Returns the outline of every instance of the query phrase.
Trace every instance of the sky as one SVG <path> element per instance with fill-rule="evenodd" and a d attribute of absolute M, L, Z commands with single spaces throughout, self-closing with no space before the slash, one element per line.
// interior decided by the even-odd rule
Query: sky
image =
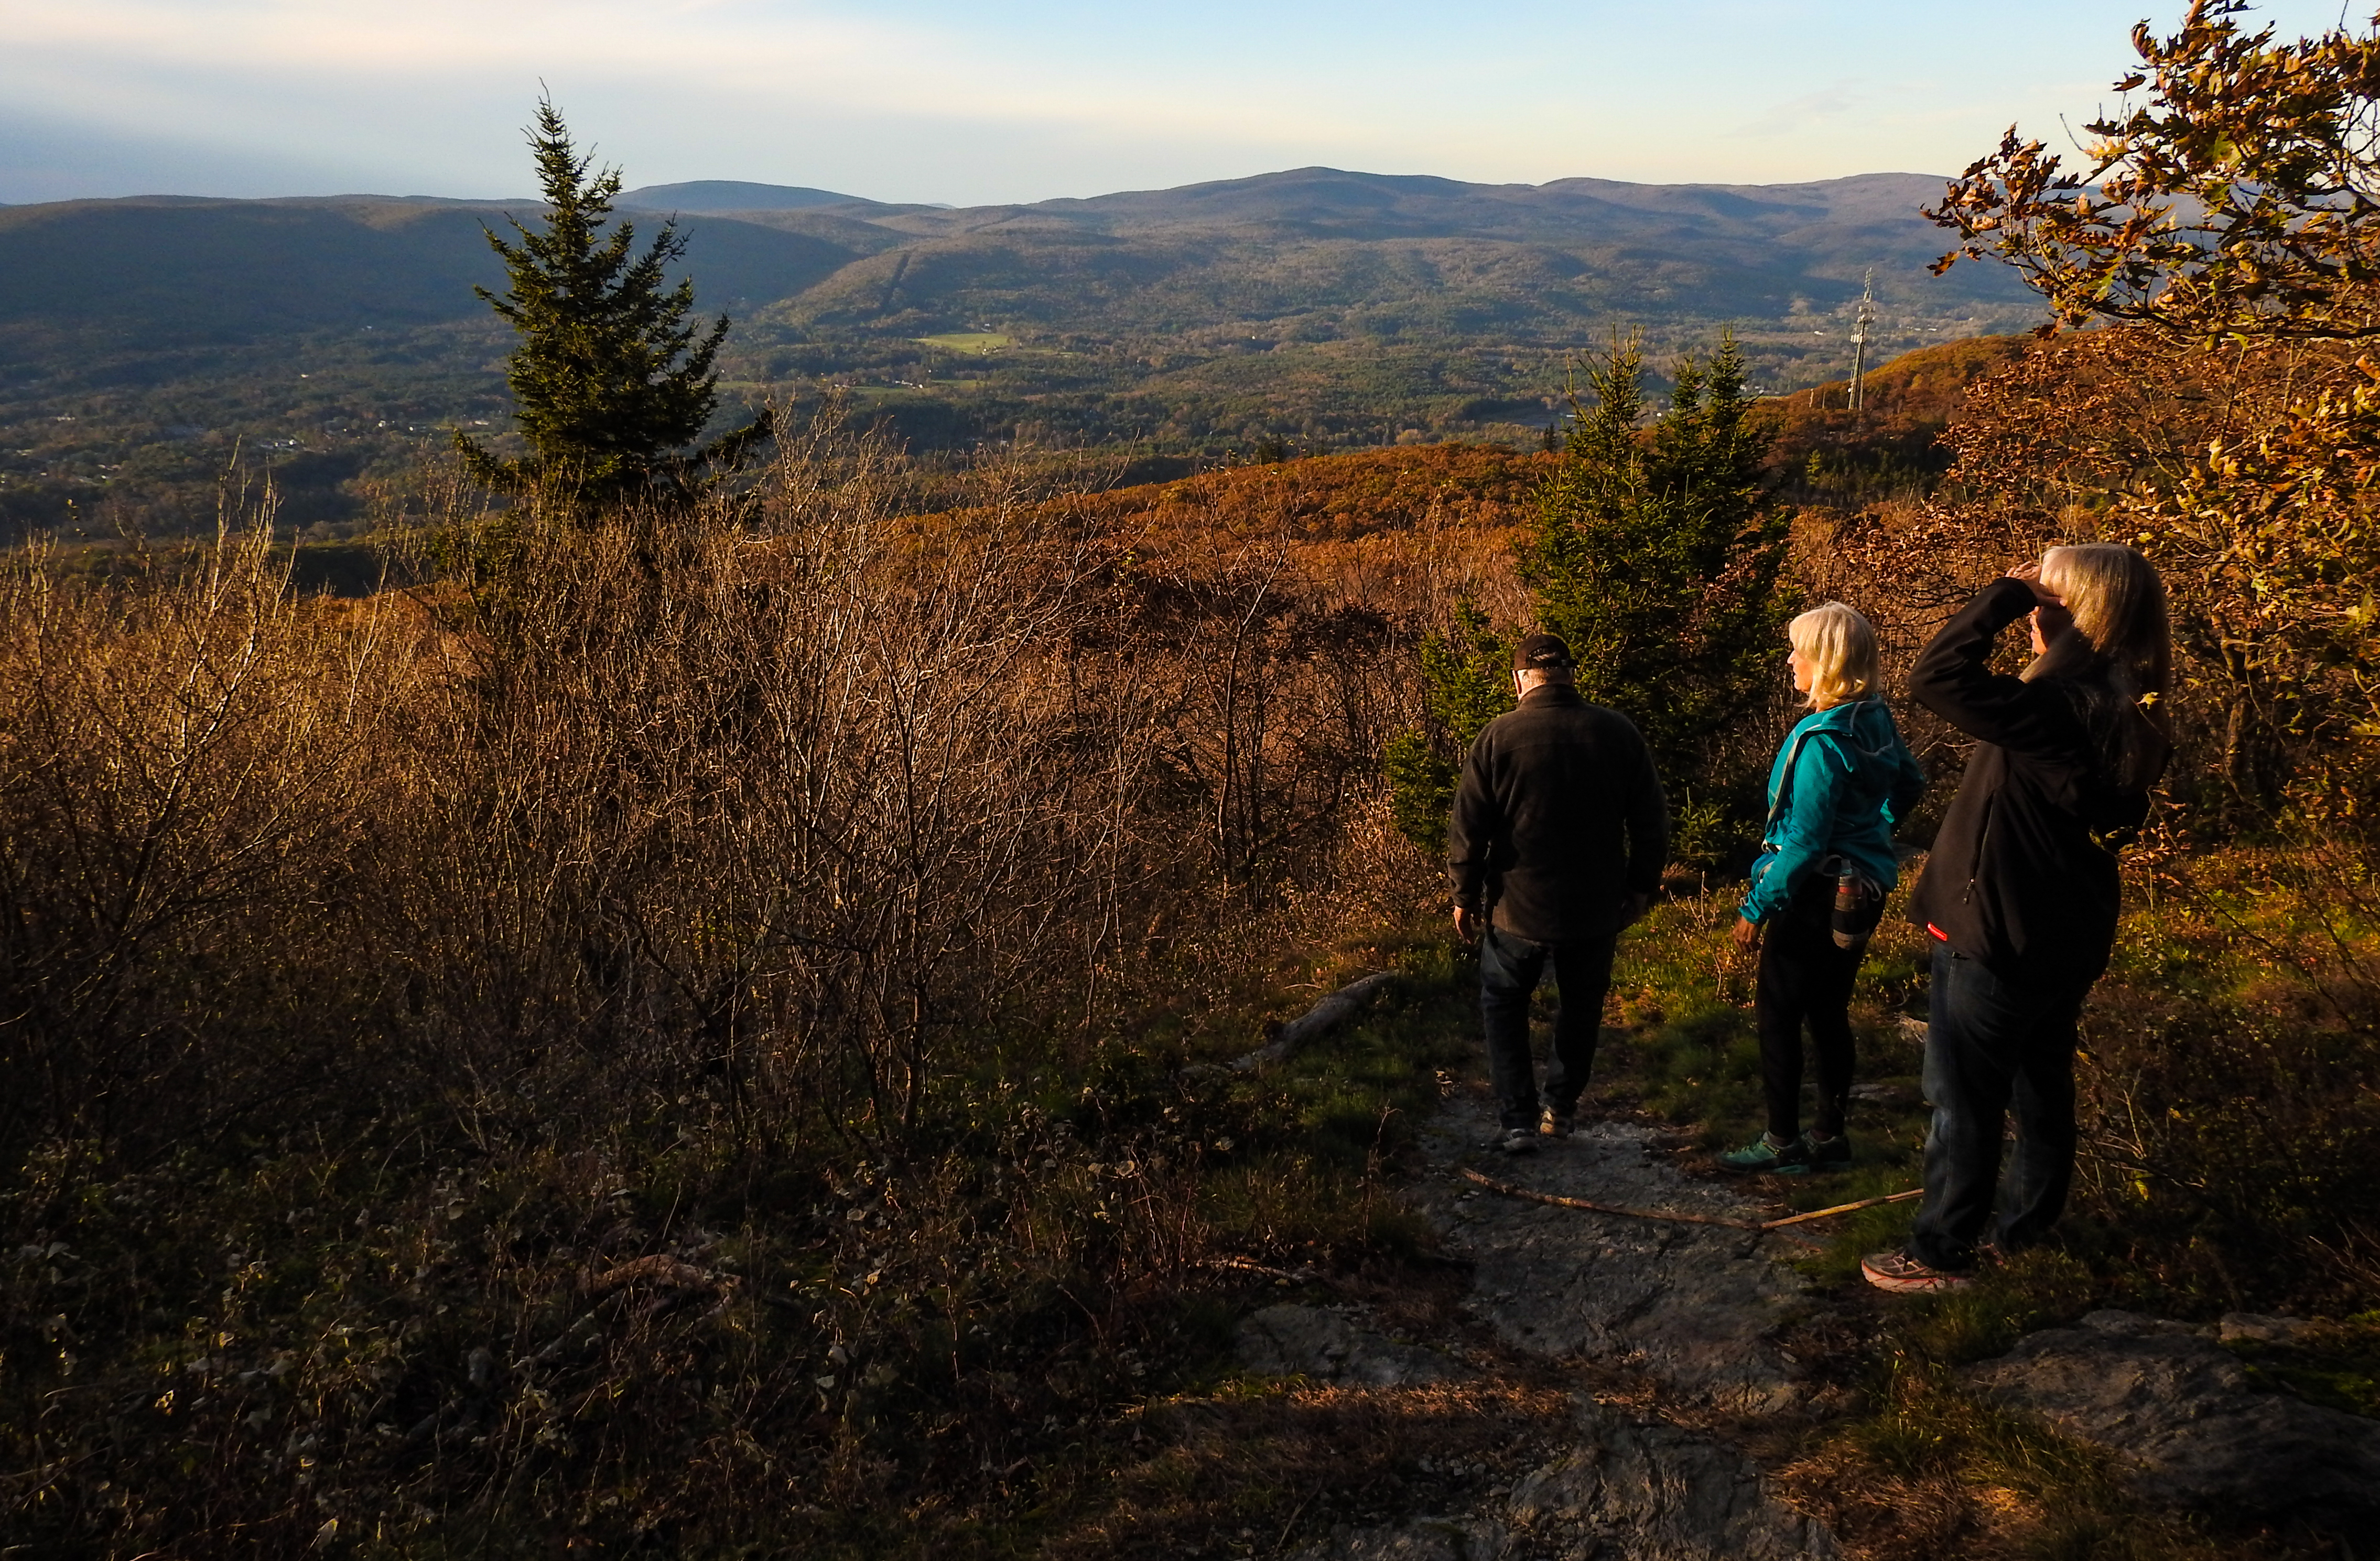
<path fill-rule="evenodd" d="M 0 0 L 0 202 L 164 193 L 228 197 L 370 192 L 504 199 L 533 189 L 521 135 L 543 83 L 579 139 L 637 186 L 712 177 L 809 186 L 885 201 L 981 204 L 1160 188 L 1310 165 L 1530 185 L 1578 175 L 1645 182 L 1786 183 L 1885 171 L 1951 174 L 1991 148 L 2010 122 L 2056 143 L 2111 100 L 2137 19 L 2170 28 L 2184 0 L 1515 0 L 1493 7 L 1402 0 Z M 2271 0 L 2257 15 L 2290 36 L 2340 25 L 2339 5 Z"/>

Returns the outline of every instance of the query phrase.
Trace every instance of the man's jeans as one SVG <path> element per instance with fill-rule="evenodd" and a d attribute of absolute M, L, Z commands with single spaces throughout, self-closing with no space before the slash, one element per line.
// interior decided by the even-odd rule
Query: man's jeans
<path fill-rule="evenodd" d="M 1975 960 L 1935 944 L 1923 1083 L 1935 1110 L 1925 1152 L 1924 1200 L 1907 1250 L 1928 1267 L 1951 1271 L 1970 1269 L 1991 1213 L 1999 1168 L 2004 1114 L 2013 1112 L 2018 1134 L 2000 1216 L 1998 1241 L 2009 1251 L 2040 1239 L 2061 1214 L 2070 1190 L 2077 1140 L 2073 1071 L 2077 1020 L 2087 986 L 2037 990 L 2002 982 Z"/>
<path fill-rule="evenodd" d="M 1535 1130 L 1540 1116 L 1528 1026 L 1531 998 L 1549 962 L 1560 994 L 1545 1091 L 1548 1104 L 1560 1115 L 1572 1112 L 1589 1078 L 1618 936 L 1549 944 L 1535 942 L 1490 926 L 1480 942 L 1481 1005 L 1487 1047 L 1501 1128 Z"/>

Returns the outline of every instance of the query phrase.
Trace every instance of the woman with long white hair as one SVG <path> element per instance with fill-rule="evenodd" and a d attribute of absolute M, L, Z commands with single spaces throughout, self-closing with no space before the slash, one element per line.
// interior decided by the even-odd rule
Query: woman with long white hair
<path fill-rule="evenodd" d="M 1914 808 L 1926 784 L 1879 692 L 1875 631 L 1865 616 L 1845 604 L 1830 601 L 1795 617 L 1788 628 L 1792 681 L 1812 712 L 1794 726 L 1772 764 L 1763 851 L 1732 933 L 1739 947 L 1760 946 L 1755 1006 L 1767 1122 L 1759 1139 L 1717 1158 L 1721 1168 L 1742 1173 L 1792 1174 L 1848 1167 L 1852 1157 L 1844 1118 L 1856 1059 L 1848 1006 L 1867 940 L 1898 874 L 1891 829 Z M 1807 1134 L 1800 1127 L 1803 1026 L 1813 1039 L 1817 1086 L 1815 1119 Z"/>
<path fill-rule="evenodd" d="M 1925 648 L 1910 677 L 1912 696 L 1977 742 L 1912 901 L 1910 918 L 1925 929 L 1933 947 L 1924 1083 L 1935 1111 L 1925 1148 L 1924 1202 L 1904 1250 L 1869 1255 L 1863 1267 L 1871 1284 L 1896 1292 L 1953 1289 L 1970 1281 L 1993 1213 L 2005 1115 L 2014 1115 L 2017 1140 L 2006 1201 L 1991 1237 L 2003 1253 L 2041 1241 L 2061 1213 L 2070 1187 L 2076 1140 L 2073 1062 L 2082 1001 L 2109 961 L 2120 906 L 2117 848 L 2140 829 L 2172 748 L 2165 712 L 2171 656 L 2165 589 L 2145 557 L 2120 543 L 2058 547 L 1988 586 Z M 2000 633 L 2029 616 L 2034 659 L 2020 677 L 1995 673 L 1988 666 Z"/>

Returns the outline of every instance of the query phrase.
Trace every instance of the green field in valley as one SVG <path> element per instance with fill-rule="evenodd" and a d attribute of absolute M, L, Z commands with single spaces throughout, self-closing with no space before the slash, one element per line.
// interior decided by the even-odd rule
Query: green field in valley
<path fill-rule="evenodd" d="M 1014 338 L 1004 334 L 986 332 L 955 332 L 911 338 L 918 343 L 948 351 L 977 356 L 988 356 L 1013 344 Z"/>

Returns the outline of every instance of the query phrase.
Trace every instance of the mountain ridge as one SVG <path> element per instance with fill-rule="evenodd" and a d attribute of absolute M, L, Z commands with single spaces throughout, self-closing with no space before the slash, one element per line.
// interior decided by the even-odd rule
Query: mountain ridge
<path fill-rule="evenodd" d="M 1888 173 L 1787 185 L 1643 185 L 1581 177 L 1527 187 L 1313 167 L 1161 189 L 972 209 L 880 202 L 803 188 L 700 180 L 624 192 L 620 215 L 649 236 L 666 216 L 683 234 L 698 311 L 735 321 L 721 363 L 725 416 L 824 384 L 920 452 L 1022 440 L 1207 460 L 1267 443 L 1318 450 L 1448 437 L 1536 438 L 1557 415 L 1576 355 L 1639 331 L 1656 369 L 1733 329 L 1758 385 L 1776 390 L 1840 377 L 1864 276 L 1876 277 L 1872 355 L 2035 323 L 2039 306 L 2002 267 L 1928 274 L 1945 238 L 1917 210 L 1942 189 L 1931 176 Z M 131 507 L 159 530 L 201 523 L 223 462 L 267 450 L 292 518 L 346 524 L 366 481 L 398 482 L 439 428 L 506 426 L 505 333 L 474 292 L 506 285 L 486 233 L 536 219 L 538 201 L 348 195 L 249 200 L 159 196 L 0 207 L 0 524 L 49 525 L 71 505 Z M 137 495 L 172 489 L 170 516 Z M 758 210 L 688 209 L 770 201 Z"/>
<path fill-rule="evenodd" d="M 698 213 L 726 213 L 742 211 L 795 210 L 840 205 L 880 206 L 886 204 L 865 198 L 811 188 L 731 180 L 697 180 L 642 187 L 624 191 L 614 200 L 617 208 L 633 211 L 673 211 Z"/>
<path fill-rule="evenodd" d="M 775 192 L 784 202 L 772 208 L 681 210 L 693 272 L 710 307 L 759 308 L 785 301 L 886 250 L 916 250 L 925 259 L 981 250 L 985 236 L 1031 250 L 1116 251 L 1099 239 L 1135 241 L 1160 270 L 1196 266 L 1216 238 L 1271 251 L 1319 245 L 1439 242 L 1523 247 L 1504 254 L 1561 272 L 1643 273 L 1656 255 L 1706 270 L 1682 285 L 1721 287 L 1720 314 L 1787 309 L 1795 291 L 1832 303 L 1870 266 L 1880 272 L 1885 298 L 1971 296 L 1981 268 L 1967 268 L 1946 288 L 1918 274 L 1945 245 L 1916 208 L 1939 187 L 1928 175 L 1880 174 L 1790 185 L 1639 185 L 1585 177 L 1504 187 L 1315 167 L 1157 190 L 1002 206 L 947 208 L 881 203 L 797 188 L 704 181 L 629 192 Z M 537 202 L 351 195 L 258 200 L 152 196 L 0 207 L 0 318 L 99 319 L 134 298 L 137 327 L 175 333 L 169 300 L 179 296 L 217 332 L 244 309 L 262 334 L 288 319 L 460 318 L 478 308 L 471 290 L 501 277 L 476 230 L 494 213 L 530 215 Z M 922 299 L 914 280 L 905 296 L 927 313 L 977 314 L 1002 299 Z M 1637 292 L 1635 307 L 1674 304 L 1676 287 Z M 113 287 L 101 291 L 88 263 L 95 255 Z M 1747 290 L 1742 277 L 1755 274 L 1778 285 Z M 654 214 L 624 200 L 624 218 Z"/>

